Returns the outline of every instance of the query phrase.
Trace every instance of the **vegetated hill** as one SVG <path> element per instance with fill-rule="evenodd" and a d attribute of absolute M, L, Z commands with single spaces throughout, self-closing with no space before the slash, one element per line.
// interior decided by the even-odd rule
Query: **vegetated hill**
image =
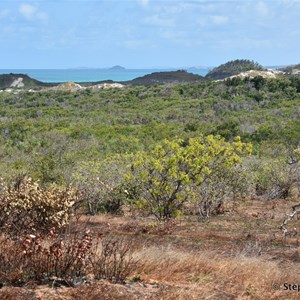
<path fill-rule="evenodd" d="M 24 74 L 15 74 L 11 73 L 9 74 L 0 74 L 0 90 L 7 89 L 11 88 L 16 89 L 22 88 L 23 89 L 37 88 L 48 87 L 58 85 L 54 83 L 45 83 L 34 79 Z"/>
<path fill-rule="evenodd" d="M 279 71 L 281 71 L 287 74 L 292 75 L 300 75 L 300 64 L 294 64 L 296 65 L 292 65 L 284 67 L 279 69 Z"/>
<path fill-rule="evenodd" d="M 207 79 L 218 80 L 233 76 L 245 71 L 253 70 L 264 71 L 265 69 L 259 64 L 253 61 L 244 59 L 240 60 L 239 59 L 231 61 L 230 61 L 217 67 L 213 69 L 205 76 Z"/>
<path fill-rule="evenodd" d="M 142 85 L 146 86 L 158 84 L 173 83 L 181 83 L 190 82 L 203 81 L 204 77 L 202 76 L 190 73 L 184 70 L 177 70 L 179 71 L 161 72 L 157 72 L 140 77 L 137 78 L 127 82 L 128 84 L 133 85 Z"/>

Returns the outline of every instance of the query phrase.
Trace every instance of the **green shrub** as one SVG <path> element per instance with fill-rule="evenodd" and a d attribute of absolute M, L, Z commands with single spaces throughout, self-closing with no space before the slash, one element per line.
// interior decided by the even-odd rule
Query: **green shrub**
<path fill-rule="evenodd" d="M 206 188 L 204 183 L 208 184 L 218 178 L 232 167 L 238 164 L 241 160 L 241 155 L 251 153 L 251 145 L 242 143 L 238 137 L 233 143 L 227 142 L 219 136 L 213 136 L 211 135 L 206 137 L 202 136 L 190 139 L 186 142 L 180 139 L 172 141 L 166 140 L 149 153 L 145 152 L 139 153 L 136 160 L 132 166 L 132 171 L 126 176 L 129 183 L 133 182 L 139 187 L 141 194 L 136 196 L 136 205 L 148 211 L 152 214 L 159 220 L 167 220 L 174 217 L 180 213 L 187 201 L 197 197 L 199 190 Z M 208 206 L 211 207 L 218 203 L 210 203 L 208 198 L 206 201 L 201 202 L 202 211 L 208 212 Z"/>
<path fill-rule="evenodd" d="M 122 214 L 122 207 L 126 199 L 124 183 L 124 176 L 129 170 L 130 165 L 132 162 L 132 155 L 126 155 L 115 155 L 99 161 L 90 161 L 81 163 L 74 174 L 72 180 L 80 192 L 80 198 L 88 214 L 94 215 L 98 213 L 103 213 Z"/>

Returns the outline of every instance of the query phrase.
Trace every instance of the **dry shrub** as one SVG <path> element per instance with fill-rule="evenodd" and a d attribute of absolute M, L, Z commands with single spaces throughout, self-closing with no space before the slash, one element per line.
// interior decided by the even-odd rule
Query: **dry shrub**
<path fill-rule="evenodd" d="M 14 240 L 3 238 L 0 248 L 0 282 L 4 285 L 22 285 L 32 281 L 38 283 L 52 282 L 57 285 L 62 285 L 73 286 L 85 283 L 88 275 L 92 278 L 99 279 L 106 279 L 115 282 L 123 282 L 135 266 L 135 263 L 132 258 L 132 245 L 131 241 L 110 238 L 102 240 L 98 237 L 93 236 L 90 231 L 80 234 L 58 235 L 52 230 L 50 234 L 37 236 L 31 235 Z"/>
<path fill-rule="evenodd" d="M 22 255 L 21 257 L 22 250 L 22 246 L 21 244 L 11 240 L 4 236 L 0 236 L 0 284 L 3 285 L 7 283 L 10 283 L 15 285 L 19 284 L 23 274 L 22 265 Z"/>
<path fill-rule="evenodd" d="M 61 228 L 68 224 L 72 216 L 73 211 L 78 198 L 76 191 L 70 188 L 64 189 L 60 189 L 56 187 L 45 188 L 41 188 L 38 183 L 33 181 L 29 178 L 25 177 L 20 177 L 13 186 L 3 190 L 0 196 L 0 226 L 2 230 L 12 236 L 20 235 L 35 232 L 48 232 L 52 227 L 57 228 Z"/>
<path fill-rule="evenodd" d="M 49 235 L 38 236 L 30 235 L 24 238 L 13 241 L 3 237 L 0 249 L 0 281 L 5 284 L 21 285 L 30 281 L 34 281 L 39 283 L 50 280 L 53 278 L 64 281 L 65 284 L 72 285 L 74 280 L 79 277 L 80 278 L 87 274 L 88 265 L 87 258 L 92 255 L 92 237 L 90 231 L 82 235 L 75 235 L 63 238 L 53 233 Z"/>
<path fill-rule="evenodd" d="M 50 236 L 37 237 L 33 235 L 27 236 L 23 242 L 23 254 L 25 266 L 24 267 L 30 278 L 37 281 L 41 281 L 54 278 L 65 281 L 66 284 L 71 285 L 77 277 L 82 278 L 87 274 L 88 264 L 88 258 L 93 254 L 92 249 L 92 235 L 90 231 L 86 231 L 83 235 L 75 234 L 62 237 L 58 236 L 53 232 L 51 232 Z"/>
<path fill-rule="evenodd" d="M 126 278 L 132 271 L 136 264 L 132 257 L 133 247 L 132 240 L 120 239 L 109 237 L 101 241 L 100 246 L 101 250 L 99 254 L 91 257 L 91 262 L 93 273 L 96 279 L 106 279 L 116 283 L 117 282 L 123 283 Z"/>

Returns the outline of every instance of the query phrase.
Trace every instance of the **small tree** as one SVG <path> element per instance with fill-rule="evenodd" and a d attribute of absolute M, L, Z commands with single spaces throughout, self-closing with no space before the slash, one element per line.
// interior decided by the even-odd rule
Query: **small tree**
<path fill-rule="evenodd" d="M 129 171 L 133 156 L 129 154 L 115 155 L 100 161 L 95 161 L 81 162 L 74 173 L 72 179 L 77 188 L 80 192 L 80 197 L 88 214 L 94 215 L 100 212 L 118 214 L 122 213 L 122 206 L 125 199 L 126 201 L 126 195 L 123 188 L 124 180 L 124 175 Z"/>
<path fill-rule="evenodd" d="M 132 166 L 132 172 L 127 176 L 127 180 L 134 181 L 136 185 L 140 188 L 141 194 L 137 195 L 136 203 L 139 207 L 144 208 L 152 214 L 159 220 L 166 220 L 174 217 L 180 212 L 187 200 L 197 196 L 199 189 L 204 181 L 208 182 L 210 178 L 216 177 L 218 173 L 226 171 L 240 162 L 242 154 L 247 154 L 251 152 L 251 145 L 242 143 L 238 136 L 233 143 L 227 142 L 219 136 L 208 135 L 190 139 L 186 142 L 180 139 L 172 141 L 166 140 L 149 153 L 143 152 L 139 153 L 136 160 Z"/>

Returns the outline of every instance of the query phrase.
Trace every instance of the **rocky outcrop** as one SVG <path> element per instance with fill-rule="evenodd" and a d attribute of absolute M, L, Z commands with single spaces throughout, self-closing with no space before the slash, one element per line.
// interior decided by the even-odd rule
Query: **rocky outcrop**
<path fill-rule="evenodd" d="M 253 78 L 257 76 L 260 76 L 264 78 L 275 78 L 279 75 L 283 74 L 284 73 L 280 71 L 270 70 L 263 71 L 253 70 L 249 70 L 249 71 L 238 73 L 240 74 L 235 75 L 225 78 L 226 79 L 230 78 L 231 79 L 237 77 L 243 78 L 250 77 L 248 78 Z"/>
<path fill-rule="evenodd" d="M 13 88 L 20 88 L 24 87 L 25 84 L 23 83 L 23 79 L 24 78 L 20 77 L 16 79 L 11 83 L 10 87 Z"/>
<path fill-rule="evenodd" d="M 58 91 L 62 90 L 75 91 L 79 90 L 84 89 L 81 85 L 74 82 L 64 82 L 66 83 L 62 83 L 54 87 L 48 89 L 54 90 L 58 90 Z"/>
<path fill-rule="evenodd" d="M 15 74 L 11 73 L 9 74 L 0 74 L 0 90 L 8 90 L 13 89 L 11 90 L 27 89 L 25 90 L 32 89 L 39 89 L 56 85 L 58 84 L 50 83 L 45 83 L 34 79 L 25 74 Z"/>
<path fill-rule="evenodd" d="M 125 85 L 118 83 L 100 83 L 102 84 L 97 84 L 89 87 L 95 90 L 102 89 L 117 89 L 124 88 Z"/>
<path fill-rule="evenodd" d="M 94 90 L 105 89 L 122 88 L 125 86 L 119 83 L 102 83 L 91 85 L 87 85 L 83 86 L 77 83 L 73 82 L 66 82 L 64 83 L 58 85 L 58 86 L 47 89 L 50 90 L 58 90 L 56 91 L 64 90 L 71 91 L 71 92 L 80 90 L 89 89 L 87 88 Z"/>

